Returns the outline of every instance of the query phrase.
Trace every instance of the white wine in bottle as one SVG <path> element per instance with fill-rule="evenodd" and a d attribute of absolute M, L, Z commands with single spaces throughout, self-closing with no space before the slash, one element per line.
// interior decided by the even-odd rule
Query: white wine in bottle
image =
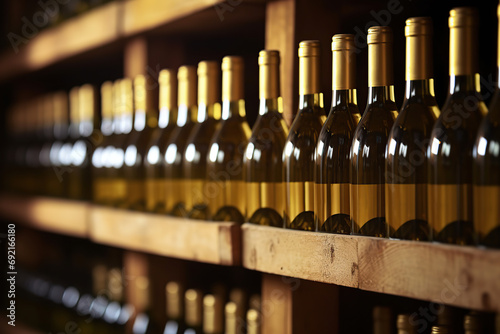
<path fill-rule="evenodd" d="M 243 223 L 245 215 L 245 199 L 246 193 L 243 176 L 243 159 L 244 151 L 251 133 L 246 117 L 243 84 L 243 73 L 244 65 L 242 57 L 230 56 L 225 56 L 222 62 L 222 120 L 210 143 L 209 153 L 207 157 L 207 178 L 209 183 L 207 187 L 207 193 L 209 205 L 209 215 L 215 221 L 230 221 Z"/>
<path fill-rule="evenodd" d="M 474 235 L 472 204 L 472 168 L 473 164 L 472 153 L 479 126 L 487 110 L 480 93 L 477 52 L 477 39 L 478 19 L 477 11 L 472 8 L 462 7 L 451 10 L 449 19 L 450 35 L 450 63 L 449 72 L 450 76 L 449 93 L 440 115 L 433 128 L 427 153 L 429 173 L 428 196 L 428 215 L 429 223 L 434 232 L 433 240 L 440 242 L 456 244 L 472 244 L 474 240 Z"/>
<path fill-rule="evenodd" d="M 288 134 L 288 130 L 282 115 L 283 109 L 280 93 L 279 71 L 280 59 L 278 51 L 270 50 L 264 50 L 259 53 L 259 95 L 260 100 L 259 113 L 246 149 L 244 160 L 244 169 L 246 185 L 248 193 L 247 200 L 247 215 L 249 222 L 262 225 L 283 227 L 283 215 L 285 203 L 285 195 L 283 179 L 282 155 L 286 139 Z"/>
<path fill-rule="evenodd" d="M 314 184 L 315 154 L 318 137 L 326 118 L 325 112 L 323 108 L 323 97 L 320 91 L 319 76 L 320 71 L 319 65 L 320 46 L 318 40 L 300 41 L 298 52 L 299 60 L 299 110 L 290 128 L 283 154 L 283 162 L 286 197 L 284 219 L 287 228 L 311 231 L 315 230 L 314 207 Z"/>
<path fill-rule="evenodd" d="M 473 150 L 473 157 L 474 161 L 473 170 L 473 215 L 475 227 L 479 238 L 479 243 L 488 247 L 500 248 L 500 150 L 500 86 L 497 86 L 487 114 L 480 126 Z M 499 30 L 497 49 L 497 64 L 500 74 L 500 19 L 498 32 Z M 500 18 L 500 5 L 497 13 Z M 500 75 L 497 79 L 500 84 Z"/>
<path fill-rule="evenodd" d="M 383 237 L 389 237 L 385 216 L 385 153 L 387 140 L 391 129 L 398 114 L 396 105 L 394 101 L 392 46 L 392 31 L 389 27 L 381 26 L 375 26 L 368 29 L 368 78 L 369 92 L 367 105 L 362 117 L 354 133 L 350 156 L 351 168 L 350 203 L 350 211 L 353 233 L 370 236 Z"/>
<path fill-rule="evenodd" d="M 315 188 L 314 202 L 315 206 L 315 216 L 318 230 L 324 232 L 350 234 L 351 230 L 351 225 L 349 213 L 349 175 L 350 171 L 349 156 L 354 131 L 361 117 L 357 104 L 355 74 L 356 65 L 354 40 L 354 36 L 349 34 L 337 34 L 332 37 L 332 106 L 327 119 L 319 135 L 316 151 Z"/>
<path fill-rule="evenodd" d="M 224 332 L 223 327 L 224 329 L 224 303 L 221 296 L 209 294 L 204 296 L 203 301 L 203 334 L 223 334 Z"/>
<path fill-rule="evenodd" d="M 181 66 L 178 70 L 177 76 L 178 82 L 178 98 L 177 125 L 168 141 L 164 155 L 165 165 L 166 192 L 165 203 L 167 212 L 179 217 L 183 217 L 187 216 L 185 205 L 188 186 L 183 170 L 183 154 L 187 145 L 186 145 L 197 119 L 196 90 L 196 68 L 192 66 Z"/>
<path fill-rule="evenodd" d="M 144 160 L 146 183 L 146 211 L 161 213 L 166 213 L 166 191 L 164 154 L 171 135 L 176 126 L 177 112 L 176 108 L 177 94 L 177 83 L 175 70 L 165 69 L 160 72 L 158 80 L 159 82 L 159 110 L 158 125 L 151 137 Z"/>
<path fill-rule="evenodd" d="M 123 172 L 126 183 L 126 199 L 122 207 L 134 210 L 144 211 L 146 207 L 146 188 L 145 184 L 146 176 L 144 164 L 145 157 L 149 148 L 148 146 L 157 124 L 157 119 L 155 113 L 154 100 L 154 91 L 147 87 L 152 87 L 145 75 L 139 75 L 134 78 L 134 127 L 127 139 L 127 143 L 125 151 Z"/>
<path fill-rule="evenodd" d="M 185 199 L 185 208 L 190 218 L 199 219 L 208 219 L 207 182 L 207 157 L 209 150 L 210 141 L 217 129 L 220 122 L 221 113 L 220 96 L 220 68 L 218 63 L 214 61 L 203 61 L 198 64 L 197 75 L 198 73 L 198 113 L 197 122 L 194 126 L 190 136 L 187 141 L 183 157 L 183 166 L 184 178 L 187 183 L 185 190 L 186 194 Z"/>
<path fill-rule="evenodd" d="M 429 141 L 432 128 L 440 112 L 434 94 L 434 84 L 432 68 L 432 19 L 425 17 L 407 18 L 405 27 L 406 43 L 406 92 L 401 110 L 390 132 L 386 150 L 386 163 L 385 178 L 386 182 L 385 195 L 386 221 L 392 232 L 391 237 L 400 239 L 419 240 L 426 241 L 430 239 L 430 229 L 427 217 L 427 170 L 426 151 Z"/>

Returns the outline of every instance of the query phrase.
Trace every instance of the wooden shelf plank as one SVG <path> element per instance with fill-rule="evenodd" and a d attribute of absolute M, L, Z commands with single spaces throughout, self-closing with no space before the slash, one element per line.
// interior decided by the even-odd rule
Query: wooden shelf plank
<path fill-rule="evenodd" d="M 310 280 L 358 288 L 371 291 L 408 297 L 473 309 L 500 312 L 500 251 L 440 244 L 385 239 L 298 231 L 244 224 L 242 228 L 242 262 L 244 267 L 264 272 Z"/>
<path fill-rule="evenodd" d="M 40 69 L 72 56 L 91 50 L 116 40 L 120 34 L 120 17 L 122 2 L 116 1 L 96 8 L 83 15 L 70 19 L 58 26 L 43 31 L 38 34 L 16 53 L 13 49 L 8 51 L 0 57 L 0 78 L 3 80 L 19 74 Z"/>
<path fill-rule="evenodd" d="M 334 239 L 330 234 L 320 233 L 305 233 L 301 231 L 297 231 L 247 224 L 243 224 L 242 229 L 242 263 L 244 267 L 264 272 L 335 284 L 357 288 L 358 282 L 357 238 L 352 236 L 336 235 Z"/>
<path fill-rule="evenodd" d="M 240 226 L 234 223 L 198 221 L 138 212 L 95 206 L 90 211 L 90 236 L 93 241 L 114 246 L 166 256 L 202 262 L 225 265 L 236 265 L 240 263 Z"/>
<path fill-rule="evenodd" d="M 47 197 L 32 197 L 26 198 L 17 196 L 5 195 L 0 195 L 0 212 L 2 216 L 27 226 L 41 230 L 78 237 L 88 237 L 88 211 L 89 205 L 85 202 L 51 198 Z"/>

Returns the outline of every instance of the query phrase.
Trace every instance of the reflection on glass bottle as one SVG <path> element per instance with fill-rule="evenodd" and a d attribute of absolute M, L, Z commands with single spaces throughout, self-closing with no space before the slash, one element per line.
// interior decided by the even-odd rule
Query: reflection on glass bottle
<path fill-rule="evenodd" d="M 435 233 L 433 237 L 434 241 L 457 244 L 472 244 L 474 240 L 474 233 L 472 211 L 472 151 L 480 123 L 487 110 L 480 94 L 479 77 L 477 70 L 477 11 L 472 8 L 463 7 L 451 10 L 449 19 L 450 35 L 450 78 L 449 93 L 441 114 L 433 128 L 427 153 L 429 173 L 428 198 L 428 216 L 429 222 Z"/>
<path fill-rule="evenodd" d="M 208 182 L 206 195 L 208 196 L 209 210 L 213 220 L 220 221 L 230 221 L 243 223 L 245 215 L 245 198 L 246 194 L 243 177 L 243 156 L 251 131 L 246 120 L 245 104 L 243 90 L 243 58 L 234 56 L 223 57 L 222 66 L 222 122 L 211 140 L 209 153 L 207 157 L 207 174 Z"/>
<path fill-rule="evenodd" d="M 159 83 L 159 109 L 158 126 L 154 131 L 150 140 L 144 162 L 146 179 L 146 210 L 150 212 L 166 213 L 166 191 L 164 153 L 166 151 L 168 142 L 173 131 L 176 127 L 176 118 L 177 84 L 175 71 L 167 69 L 161 70 L 158 79 Z"/>
<path fill-rule="evenodd" d="M 221 111 L 220 99 L 219 78 L 220 74 L 219 65 L 216 61 L 203 61 L 198 64 L 197 75 L 198 73 L 198 114 L 197 121 L 186 144 L 183 156 L 184 177 L 186 184 L 185 208 L 190 218 L 199 219 L 208 219 L 207 186 L 207 159 L 210 141 L 217 129 L 220 123 Z"/>
<path fill-rule="evenodd" d="M 432 128 L 440 113 L 434 95 L 434 85 L 432 69 L 432 19 L 424 17 L 415 17 L 407 20 L 405 29 L 406 41 L 406 93 L 402 108 L 391 130 L 386 150 L 386 174 L 385 203 L 387 224 L 393 232 L 390 236 L 394 238 L 417 240 L 430 240 L 430 229 L 427 217 L 427 163 L 425 154 L 429 141 Z"/>
<path fill-rule="evenodd" d="M 350 171 L 349 156 L 354 131 L 361 117 L 357 104 L 355 74 L 356 62 L 355 55 L 354 36 L 349 34 L 337 34 L 332 37 L 332 106 L 327 119 L 319 135 L 316 151 L 315 190 L 314 202 L 315 206 L 315 217 L 318 230 L 324 232 L 350 234 L 351 230 L 349 211 L 349 175 Z"/>
<path fill-rule="evenodd" d="M 300 42 L 298 51 L 299 61 L 299 110 L 290 128 L 283 154 L 283 162 L 286 196 L 284 219 L 286 228 L 305 230 L 311 231 L 315 230 L 314 209 L 314 185 L 315 151 L 319 134 L 326 118 L 325 112 L 323 108 L 323 97 L 320 92 L 319 77 L 319 64 L 320 46 L 318 41 L 313 40 Z"/>
<path fill-rule="evenodd" d="M 177 76 L 178 82 L 178 96 L 177 125 L 168 141 L 164 155 L 166 187 L 165 205 L 167 212 L 179 217 L 183 217 L 187 216 L 185 205 L 188 186 L 183 170 L 183 154 L 185 150 L 187 142 L 197 119 L 196 92 L 196 68 L 192 66 L 181 66 L 178 70 Z"/>
<path fill-rule="evenodd" d="M 368 78 L 369 92 L 367 105 L 362 117 L 354 133 L 350 156 L 351 168 L 350 203 L 350 211 L 353 233 L 370 236 L 389 237 L 385 216 L 385 180 L 384 176 L 385 164 L 385 152 L 387 140 L 391 129 L 397 116 L 397 108 L 394 100 L 392 46 L 392 31 L 389 27 L 377 26 L 368 29 Z"/>
<path fill-rule="evenodd" d="M 284 221 L 282 215 L 284 211 L 285 199 L 285 193 L 283 180 L 282 153 L 288 133 L 288 130 L 282 115 L 283 109 L 280 93 L 279 68 L 280 62 L 279 51 L 266 50 L 259 52 L 259 96 L 260 100 L 259 113 L 251 134 L 244 158 L 244 168 L 246 185 L 248 193 L 247 200 L 247 213 L 249 222 L 262 225 L 282 227 Z"/>

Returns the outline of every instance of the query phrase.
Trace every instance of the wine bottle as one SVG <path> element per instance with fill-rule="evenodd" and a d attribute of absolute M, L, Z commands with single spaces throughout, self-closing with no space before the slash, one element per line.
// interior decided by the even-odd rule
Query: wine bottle
<path fill-rule="evenodd" d="M 354 133 L 350 154 L 351 174 L 350 197 L 350 213 L 353 233 L 370 236 L 389 237 L 385 216 L 385 196 L 384 192 L 385 184 L 384 176 L 386 143 L 391 129 L 397 116 L 397 109 L 394 99 L 393 74 L 392 67 L 392 31 L 390 27 L 376 26 L 368 29 L 368 79 L 369 91 L 366 109 Z"/>
<path fill-rule="evenodd" d="M 148 278 L 144 276 L 140 276 L 135 278 L 133 284 L 134 284 L 135 294 L 136 299 L 135 302 L 135 309 L 136 311 L 134 319 L 133 317 L 132 334 L 151 334 L 160 333 L 161 330 L 155 320 L 151 314 L 150 291 L 150 283 Z"/>
<path fill-rule="evenodd" d="M 239 223 L 243 223 L 245 215 L 245 191 L 243 175 L 243 156 L 251 131 L 246 119 L 245 104 L 243 90 L 243 58 L 234 56 L 225 56 L 222 61 L 222 120 L 210 143 L 209 153 L 207 157 L 207 174 L 208 182 L 206 195 L 209 199 L 209 215 L 215 221 L 231 221 Z"/>
<path fill-rule="evenodd" d="M 479 243 L 488 247 L 500 248 L 500 205 L 500 176 L 498 172 L 500 167 L 500 86 L 497 86 L 487 114 L 480 125 L 473 151 L 473 219 L 479 239 Z M 500 72 L 500 33 L 497 48 L 497 64 Z M 500 5 L 497 12 L 500 18 Z M 499 21 L 499 33 L 500 31 L 500 19 Z"/>
<path fill-rule="evenodd" d="M 226 303 L 224 312 L 225 322 L 225 334 L 241 334 L 243 330 L 238 330 L 242 328 L 243 327 L 237 324 L 241 324 L 241 320 L 242 319 L 238 320 L 237 313 L 237 306 L 235 302 L 230 301 Z"/>
<path fill-rule="evenodd" d="M 323 96 L 320 92 L 319 75 L 320 71 L 319 65 L 320 46 L 318 40 L 300 41 L 298 50 L 299 62 L 299 110 L 290 128 L 283 152 L 283 162 L 286 199 L 284 219 L 286 228 L 312 231 L 316 229 L 314 215 L 314 185 L 315 153 L 318 137 L 326 118 L 325 112 L 323 108 Z"/>
<path fill-rule="evenodd" d="M 184 307 L 183 290 L 180 284 L 174 281 L 167 283 L 166 288 L 166 311 L 168 320 L 167 321 L 164 330 L 163 334 L 180 334 L 184 333 L 185 329 L 184 318 Z"/>
<path fill-rule="evenodd" d="M 415 326 L 410 323 L 410 315 L 408 314 L 399 314 L 397 317 L 397 334 L 417 334 L 417 330 L 416 330 Z"/>
<path fill-rule="evenodd" d="M 214 61 L 203 61 L 198 64 L 197 75 L 198 73 L 198 116 L 197 121 L 186 144 L 183 156 L 183 171 L 185 180 L 188 184 L 186 188 L 185 208 L 190 218 L 199 219 L 208 219 L 207 183 L 207 159 L 210 141 L 217 129 L 220 123 L 221 111 L 219 81 L 220 72 L 218 63 Z"/>
<path fill-rule="evenodd" d="M 159 109 L 158 126 L 151 137 L 144 163 L 146 176 L 146 210 L 150 212 L 166 213 L 166 190 L 164 160 L 164 154 L 171 135 L 176 126 L 176 118 L 177 84 L 175 71 L 166 69 L 160 71 L 158 80 L 159 82 Z"/>
<path fill-rule="evenodd" d="M 94 141 L 93 137 L 95 125 L 97 120 L 96 113 L 96 103 L 95 88 L 89 84 L 85 84 L 78 89 L 78 96 L 77 101 L 78 105 L 75 109 L 77 121 L 75 125 L 77 127 L 74 131 L 74 140 L 71 149 L 71 155 L 70 170 L 68 174 L 68 194 L 70 198 L 75 199 L 88 200 L 91 196 L 91 175 L 90 164 L 94 146 Z"/>
<path fill-rule="evenodd" d="M 203 334 L 223 334 L 223 315 L 224 317 L 223 308 L 224 304 L 220 296 L 216 295 L 209 294 L 204 296 L 203 301 Z"/>
<path fill-rule="evenodd" d="M 100 126 L 101 137 L 92 155 L 92 187 L 93 191 L 92 198 L 93 202 L 99 204 L 104 204 L 107 197 L 107 190 L 105 175 L 105 157 L 107 153 L 106 149 L 114 132 L 115 121 L 114 114 L 113 96 L 114 92 L 113 83 L 108 81 L 101 84 L 101 128 Z"/>
<path fill-rule="evenodd" d="M 181 66 L 178 70 L 178 98 L 177 125 L 168 141 L 164 155 L 165 165 L 166 191 L 166 210 L 174 216 L 183 217 L 187 216 L 185 205 L 188 186 L 183 171 L 183 154 L 185 150 L 187 142 L 193 128 L 196 123 L 197 116 L 196 95 L 196 68 L 192 66 Z"/>
<path fill-rule="evenodd" d="M 326 121 L 319 135 L 316 151 L 315 182 L 315 219 L 319 231 L 334 233 L 351 234 L 351 225 L 349 213 L 349 175 L 350 171 L 349 158 L 353 134 L 361 118 L 357 104 L 355 74 L 356 65 L 354 40 L 354 36 L 349 34 L 337 34 L 332 37 L 332 106 Z"/>
<path fill-rule="evenodd" d="M 386 219 L 388 227 L 393 232 L 390 236 L 394 238 L 416 240 L 430 240 L 430 230 L 427 217 L 427 172 L 426 151 L 429 141 L 432 128 L 440 112 L 434 94 L 434 85 L 432 69 L 432 19 L 425 17 L 414 17 L 406 20 L 405 34 L 406 38 L 406 83 L 405 96 L 401 110 L 391 130 L 386 148 L 385 189 L 385 203 Z"/>
<path fill-rule="evenodd" d="M 440 115 L 433 128 L 427 153 L 429 173 L 428 196 L 428 215 L 429 223 L 434 233 L 433 240 L 440 242 L 458 244 L 472 244 L 474 240 L 473 234 L 472 207 L 472 151 L 480 123 L 487 110 L 480 94 L 479 79 L 477 72 L 477 11 L 472 8 L 463 7 L 451 9 L 449 18 L 450 38 L 450 61 L 449 72 L 450 76 L 449 93 Z"/>
<path fill-rule="evenodd" d="M 157 119 L 154 111 L 153 100 L 153 92 L 151 84 L 144 75 L 137 75 L 133 81 L 134 88 L 133 92 L 134 96 L 134 113 L 133 128 L 127 139 L 127 143 L 125 151 L 123 171 L 126 182 L 126 199 L 124 203 L 124 208 L 135 210 L 144 211 L 146 204 L 146 195 L 144 158 L 146 154 L 150 140 L 157 123 Z"/>
<path fill-rule="evenodd" d="M 186 329 L 183 334 L 203 334 L 202 319 L 202 308 L 203 304 L 202 297 L 202 291 L 194 289 L 190 289 L 185 292 L 185 317 Z"/>
<path fill-rule="evenodd" d="M 282 115 L 283 109 L 283 103 L 280 93 L 279 69 L 280 61 L 279 51 L 265 50 L 259 53 L 259 113 L 251 134 L 244 157 L 244 169 L 246 185 L 248 193 L 246 206 L 248 221 L 254 224 L 282 227 L 284 221 L 282 216 L 284 211 L 285 197 L 283 178 L 282 156 L 285 143 L 288 134 L 288 130 Z"/>
<path fill-rule="evenodd" d="M 246 319 L 247 321 L 247 334 L 260 334 L 260 316 L 259 312 L 255 309 L 249 309 L 247 313 Z"/>
<path fill-rule="evenodd" d="M 48 181 L 52 174 L 52 169 L 50 166 L 50 148 L 54 139 L 54 129 L 55 123 L 53 111 L 54 108 L 52 99 L 51 94 L 43 95 L 42 101 L 43 107 L 43 134 L 44 140 L 42 144 L 39 156 L 39 160 L 40 164 L 41 172 L 43 176 L 43 182 L 41 190 L 41 194 L 47 195 L 50 191 L 49 186 L 50 185 Z"/>
<path fill-rule="evenodd" d="M 485 325 L 485 320 L 480 313 L 472 311 L 473 312 L 470 312 L 464 316 L 464 325 L 463 323 L 464 334 L 479 334 L 486 333 L 485 329 L 483 325 L 484 323 Z"/>

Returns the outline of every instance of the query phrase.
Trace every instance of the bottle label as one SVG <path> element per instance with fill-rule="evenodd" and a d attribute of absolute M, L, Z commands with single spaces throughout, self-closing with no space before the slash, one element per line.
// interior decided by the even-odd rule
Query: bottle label
<path fill-rule="evenodd" d="M 164 179 L 156 178 L 148 178 L 145 183 L 146 189 L 146 210 L 152 212 L 157 211 L 159 206 L 163 206 L 163 203 L 165 203 L 165 191 L 166 185 Z"/>
<path fill-rule="evenodd" d="M 478 233 L 480 238 L 483 238 L 491 233 L 492 231 L 500 226 L 500 186 L 496 185 L 482 185 L 480 186 L 476 185 L 473 187 L 474 221 L 476 230 Z"/>
<path fill-rule="evenodd" d="M 349 183 L 334 183 L 330 184 L 322 183 L 317 183 L 315 186 L 315 195 L 314 199 L 315 209 L 315 213 L 320 227 L 330 217 L 337 214 L 344 214 L 349 215 Z"/>
<path fill-rule="evenodd" d="M 471 184 L 428 184 L 428 215 L 429 223 L 436 233 L 438 234 L 449 224 L 453 222 L 464 221 L 472 222 L 472 188 Z"/>
<path fill-rule="evenodd" d="M 245 217 L 246 187 L 245 182 L 240 180 L 216 181 L 212 180 L 207 183 L 205 195 L 206 195 L 209 203 L 211 215 L 215 214 L 220 208 L 227 206 L 236 208 Z"/>
<path fill-rule="evenodd" d="M 314 212 L 314 191 L 315 183 L 311 181 L 306 181 L 304 182 L 290 182 L 286 183 L 286 192 L 288 197 L 286 210 L 287 218 L 287 222 L 289 223 L 293 222 L 296 217 L 300 214 L 307 211 Z"/>
<path fill-rule="evenodd" d="M 145 200 L 145 182 L 140 179 L 133 179 L 127 181 L 127 191 L 128 203 L 127 207 L 135 209 L 141 209 Z"/>
<path fill-rule="evenodd" d="M 265 208 L 269 208 L 275 210 L 279 215 L 283 214 L 285 207 L 285 187 L 283 182 L 247 182 L 246 184 L 248 196 L 247 197 L 247 207 L 248 217 L 251 217 L 258 209 Z"/>
<path fill-rule="evenodd" d="M 387 223 L 396 231 L 405 223 L 414 220 L 420 220 L 427 221 L 427 184 L 387 184 L 385 186 L 385 215 Z"/>
<path fill-rule="evenodd" d="M 354 223 L 353 228 L 354 232 L 358 232 L 357 229 L 363 227 L 368 222 L 376 218 L 385 218 L 385 190 L 384 184 L 350 184 L 350 208 L 351 218 Z"/>

